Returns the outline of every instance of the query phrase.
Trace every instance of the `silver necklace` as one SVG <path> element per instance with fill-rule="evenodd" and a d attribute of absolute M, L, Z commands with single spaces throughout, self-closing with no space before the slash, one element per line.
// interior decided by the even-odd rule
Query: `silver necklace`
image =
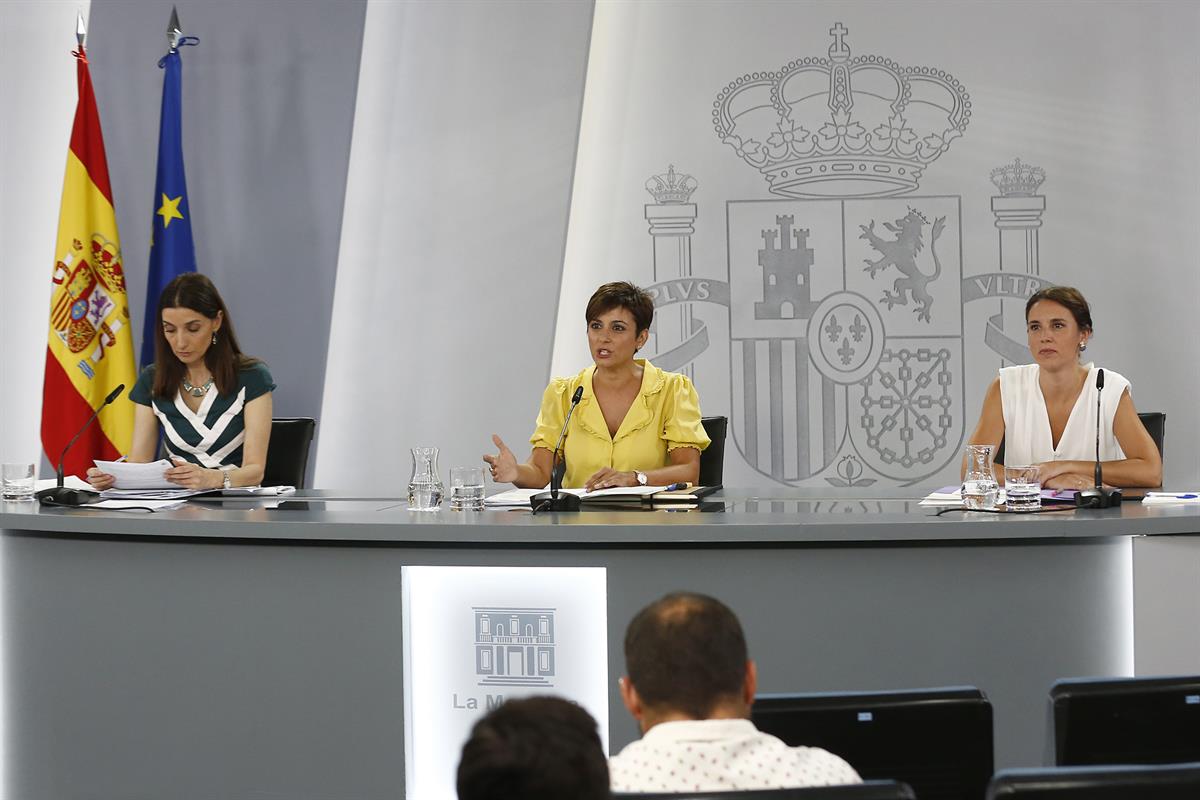
<path fill-rule="evenodd" d="M 182 386 L 190 395 L 196 398 L 203 397 L 214 383 L 214 378 L 211 376 L 202 386 L 194 386 L 187 381 L 186 377 L 182 379 Z"/>

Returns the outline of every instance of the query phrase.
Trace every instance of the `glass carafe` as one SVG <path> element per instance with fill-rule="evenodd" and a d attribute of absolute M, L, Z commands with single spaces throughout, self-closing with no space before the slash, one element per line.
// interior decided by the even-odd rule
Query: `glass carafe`
<path fill-rule="evenodd" d="M 415 511 L 438 511 L 445 490 L 438 470 L 438 447 L 413 447 L 411 451 L 413 464 L 412 469 L 412 476 L 408 485 L 408 509 Z"/>
<path fill-rule="evenodd" d="M 992 469 L 993 445 L 967 445 L 965 449 L 967 464 L 967 468 L 961 490 L 963 505 L 969 509 L 991 509 L 995 507 L 998 491 L 998 485 Z"/>

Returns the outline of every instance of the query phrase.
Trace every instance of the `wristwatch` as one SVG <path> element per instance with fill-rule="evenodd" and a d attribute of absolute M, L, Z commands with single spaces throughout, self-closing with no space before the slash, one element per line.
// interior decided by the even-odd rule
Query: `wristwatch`
<path fill-rule="evenodd" d="M 226 469 L 222 469 L 223 486 L 223 490 L 227 490 L 231 488 L 231 474 L 230 470 Z"/>
<path fill-rule="evenodd" d="M 645 472 L 639 471 L 635 471 L 636 480 L 639 485 L 644 486 L 648 485 L 648 478 Z"/>

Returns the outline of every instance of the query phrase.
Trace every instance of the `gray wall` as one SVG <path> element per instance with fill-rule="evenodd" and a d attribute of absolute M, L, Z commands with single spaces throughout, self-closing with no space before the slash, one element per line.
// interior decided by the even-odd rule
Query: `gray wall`
<path fill-rule="evenodd" d="M 273 398 L 275 416 L 320 416 L 331 310 L 366 1 L 292 3 L 281 0 L 177 2 L 184 34 L 200 37 L 199 46 L 183 48 L 184 155 L 199 270 L 212 278 L 226 299 L 244 350 L 266 361 L 279 387 Z M 129 299 L 137 347 L 140 351 L 161 97 L 162 71 L 155 65 L 166 49 L 165 32 L 173 3 L 166 0 L 107 0 L 91 5 L 88 50 L 104 131 L 115 203 L 129 277 Z"/>

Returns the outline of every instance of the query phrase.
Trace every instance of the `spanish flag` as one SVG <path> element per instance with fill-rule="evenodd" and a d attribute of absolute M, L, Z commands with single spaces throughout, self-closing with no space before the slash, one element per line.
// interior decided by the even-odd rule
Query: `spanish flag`
<path fill-rule="evenodd" d="M 75 54 L 77 61 L 78 100 L 67 159 L 53 273 L 41 429 L 43 448 L 50 462 L 56 464 L 63 449 L 108 394 L 121 382 L 132 387 L 135 375 L 132 336 L 120 245 L 100 123 L 83 44 Z M 82 476 L 95 458 L 113 459 L 129 451 L 132 438 L 134 410 L 126 395 L 104 409 L 67 455 L 63 472 Z"/>

